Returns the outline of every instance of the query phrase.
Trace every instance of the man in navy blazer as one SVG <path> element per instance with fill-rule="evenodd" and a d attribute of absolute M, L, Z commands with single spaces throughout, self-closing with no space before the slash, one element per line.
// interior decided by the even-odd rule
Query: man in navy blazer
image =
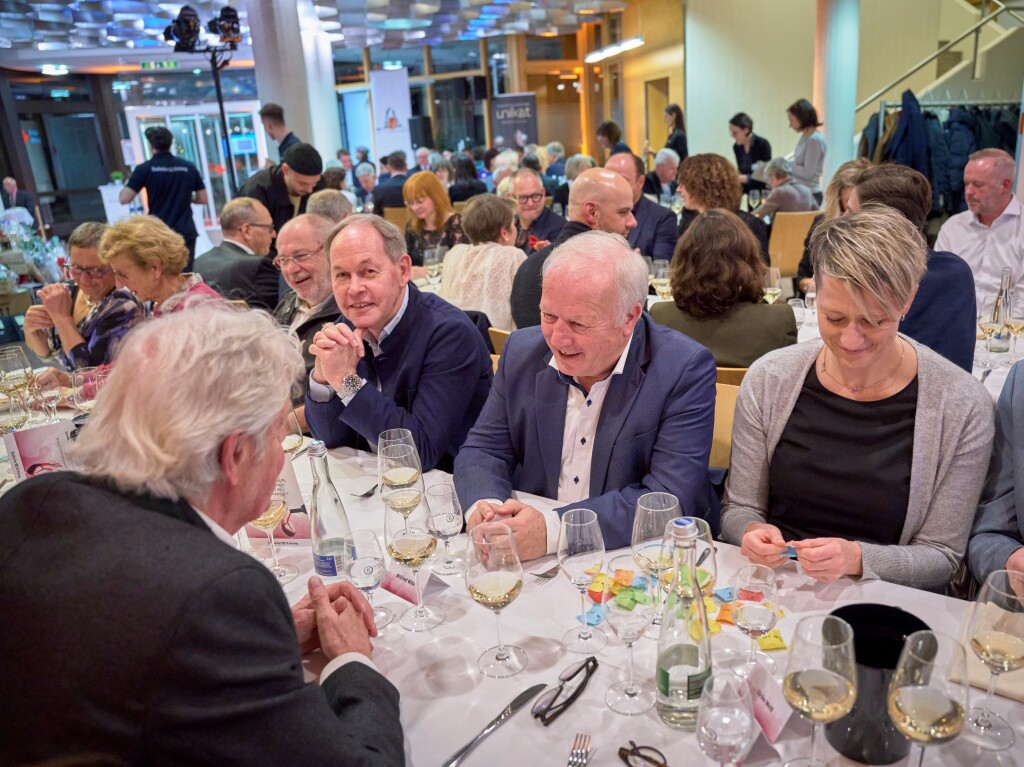
<path fill-rule="evenodd" d="M 412 433 L 424 471 L 440 466 L 448 469 L 484 404 L 490 387 L 492 364 L 482 336 L 465 313 L 432 293 L 422 293 L 410 283 L 411 259 L 405 252 L 405 237 L 396 226 L 375 215 L 351 215 L 339 224 L 327 238 L 334 295 L 342 315 L 339 323 L 325 325 L 314 337 L 309 351 L 315 358 L 304 412 L 312 434 L 330 447 L 345 446 L 367 449 L 385 429 L 408 428 Z"/>
<path fill-rule="evenodd" d="M 605 169 L 615 172 L 622 176 L 630 186 L 633 197 L 633 215 L 637 224 L 629 233 L 627 237 L 630 246 L 639 250 L 640 254 L 658 259 L 672 259 L 679 235 L 676 217 L 671 210 L 649 200 L 642 195 L 645 179 L 643 162 L 636 156 L 630 153 L 619 153 L 611 156 L 605 165 Z"/>
<path fill-rule="evenodd" d="M 711 510 L 708 465 L 714 418 L 716 370 L 711 352 L 683 335 L 653 323 L 643 309 L 648 283 L 646 265 L 621 236 L 595 231 L 577 235 L 556 249 L 544 264 L 541 326 L 515 331 L 505 345 L 490 396 L 455 462 L 455 483 L 470 529 L 498 514 L 513 529 L 521 558 L 530 560 L 556 550 L 560 513 L 581 506 L 597 512 L 607 549 L 629 546 L 637 498 L 655 490 L 677 495 L 684 513 L 704 517 L 717 529 L 717 509 Z M 516 490 L 556 499 L 563 505 L 554 512 L 544 513 L 513 498 Z"/>

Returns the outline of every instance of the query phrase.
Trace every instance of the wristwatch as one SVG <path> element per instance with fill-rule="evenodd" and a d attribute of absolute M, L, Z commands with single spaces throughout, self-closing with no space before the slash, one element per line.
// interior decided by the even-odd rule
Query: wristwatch
<path fill-rule="evenodd" d="M 338 394 L 340 398 L 345 399 L 353 396 L 361 389 L 365 382 L 359 375 L 353 373 L 345 376 L 342 380 L 340 388 L 338 390 Z"/>

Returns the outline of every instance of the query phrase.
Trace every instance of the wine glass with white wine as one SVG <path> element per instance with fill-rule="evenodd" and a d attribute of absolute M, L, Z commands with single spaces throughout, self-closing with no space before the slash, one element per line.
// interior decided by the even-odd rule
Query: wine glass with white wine
<path fill-rule="evenodd" d="M 478 661 L 478 667 L 483 674 L 490 677 L 502 678 L 515 675 L 527 667 L 527 653 L 519 647 L 504 644 L 501 637 L 500 612 L 515 600 L 521 592 L 523 573 L 513 534 L 507 525 L 497 522 L 485 522 L 476 526 L 470 533 L 467 551 L 466 585 L 471 598 L 479 604 L 495 613 L 497 624 L 498 645 L 483 652 Z"/>
<path fill-rule="evenodd" d="M 266 533 L 269 543 L 271 558 L 270 570 L 282 585 L 293 581 L 298 573 L 298 569 L 293 565 L 280 563 L 277 555 L 273 532 L 284 517 L 288 509 L 285 494 L 284 481 L 279 479 L 275 484 L 267 510 L 258 518 L 249 522 L 252 526 Z"/>
<path fill-rule="evenodd" d="M 428 284 L 436 288 L 440 284 L 442 276 L 442 264 L 436 249 L 428 249 L 424 254 L 424 258 L 423 265 L 426 271 Z"/>
<path fill-rule="evenodd" d="M 992 698 L 999 675 L 1018 670 L 1024 666 L 1024 572 L 1008 570 L 995 570 L 988 575 L 972 606 L 967 623 L 966 637 L 974 653 L 991 672 L 984 707 L 971 709 L 962 737 L 982 748 L 995 751 L 1008 749 L 1015 741 L 1014 729 L 1007 721 L 993 712 Z"/>
<path fill-rule="evenodd" d="M 29 418 L 25 402 L 13 391 L 7 391 L 1 396 L 0 403 L 0 435 L 5 435 L 23 427 Z M 8 460 L 5 454 L 3 461 Z"/>
<path fill-rule="evenodd" d="M 666 558 L 663 549 L 663 537 L 666 525 L 681 513 L 677 497 L 669 493 L 653 492 L 638 497 L 632 532 L 631 549 L 635 564 L 650 578 L 660 585 L 662 573 L 672 567 L 672 553 Z M 657 608 L 651 625 L 644 636 L 656 640 L 659 636 L 663 610 L 664 590 L 659 587 L 657 591 Z"/>
<path fill-rule="evenodd" d="M 658 266 L 652 283 L 658 297 L 663 300 L 672 300 L 671 270 L 669 266 Z"/>
<path fill-rule="evenodd" d="M 925 746 L 948 742 L 957 736 L 963 728 L 968 698 L 966 662 L 966 654 L 960 642 L 953 637 L 925 630 L 913 633 L 907 637 L 889 687 L 887 700 L 889 716 L 898 730 L 914 744 L 919 746 L 918 767 L 922 764 Z"/>
<path fill-rule="evenodd" d="M 419 571 L 435 552 L 437 544 L 436 532 L 426 506 L 422 501 L 422 492 L 415 488 L 403 488 L 391 492 L 385 496 L 385 543 L 388 555 L 411 571 L 416 593 L 416 606 L 405 611 L 399 621 L 403 628 L 414 632 L 430 630 L 444 622 L 445 614 L 439 606 L 423 604 L 419 581 Z"/>
<path fill-rule="evenodd" d="M 781 295 L 781 278 L 780 269 L 775 267 L 770 267 L 767 271 L 764 280 L 765 284 L 763 298 L 765 303 L 770 304 L 774 304 Z"/>
<path fill-rule="evenodd" d="M 1017 349 L 1018 337 L 1024 330 L 1024 300 L 1013 300 L 1003 320 L 1004 326 L 1012 337 L 1012 343 L 1009 358 L 1000 364 L 1004 367 L 1010 367 L 1020 358 L 1017 354 Z"/>
<path fill-rule="evenodd" d="M 856 666 L 852 628 L 847 622 L 833 615 L 815 615 L 802 618 L 798 623 L 792 640 L 784 674 L 783 695 L 788 704 L 803 718 L 810 720 L 812 724 L 811 756 L 787 761 L 783 767 L 825 767 L 826 762 L 816 756 L 821 724 L 838 720 L 850 712 L 856 699 Z"/>

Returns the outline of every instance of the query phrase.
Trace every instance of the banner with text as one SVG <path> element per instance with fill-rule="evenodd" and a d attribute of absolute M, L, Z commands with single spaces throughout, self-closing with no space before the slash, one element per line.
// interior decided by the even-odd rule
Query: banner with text
<path fill-rule="evenodd" d="M 396 70 L 374 70 L 370 72 L 371 106 L 374 142 L 374 157 L 382 157 L 398 150 L 405 150 L 409 164 L 413 163 L 413 157 L 409 124 L 411 115 L 411 105 L 407 68 L 403 68 Z"/>
<path fill-rule="evenodd" d="M 526 93 L 496 95 L 491 99 L 492 121 L 492 130 L 496 146 L 500 144 L 499 137 L 503 139 L 505 147 L 524 146 L 529 143 L 539 143 L 536 107 L 536 94 L 532 92 Z"/>

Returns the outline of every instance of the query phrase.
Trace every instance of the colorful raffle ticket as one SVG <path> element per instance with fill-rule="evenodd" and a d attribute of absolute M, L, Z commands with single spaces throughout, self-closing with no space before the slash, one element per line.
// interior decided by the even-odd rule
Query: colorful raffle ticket
<path fill-rule="evenodd" d="M 8 434 L 3 437 L 15 481 L 19 482 L 27 478 L 43 473 L 67 470 L 74 470 L 78 468 L 66 454 L 77 436 L 77 426 L 70 420 L 19 430 Z"/>

